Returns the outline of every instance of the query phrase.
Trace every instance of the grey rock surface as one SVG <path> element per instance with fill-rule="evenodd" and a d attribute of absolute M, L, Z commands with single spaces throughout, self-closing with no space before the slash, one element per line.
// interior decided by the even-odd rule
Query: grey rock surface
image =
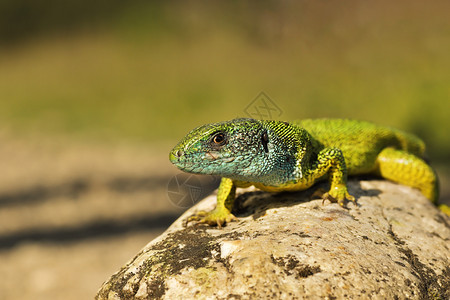
<path fill-rule="evenodd" d="M 324 203 L 320 200 L 308 201 L 312 191 L 293 193 L 272 194 L 249 189 L 241 191 L 234 212 L 240 221 L 231 223 L 222 229 L 200 225 L 183 227 L 183 220 L 196 211 L 213 209 L 215 202 L 215 195 L 208 197 L 186 212 L 163 234 L 148 244 L 131 261 L 104 283 L 97 295 L 97 299 L 259 299 L 450 299 L 450 219 L 437 209 L 417 191 L 410 188 L 385 181 L 350 181 L 348 190 L 357 197 L 359 206 L 349 205 L 349 209 L 345 209 L 336 204 Z"/>

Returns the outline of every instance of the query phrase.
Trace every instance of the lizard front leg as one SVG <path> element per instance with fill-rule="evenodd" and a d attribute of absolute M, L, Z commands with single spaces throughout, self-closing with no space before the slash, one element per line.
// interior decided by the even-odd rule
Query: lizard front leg
<path fill-rule="evenodd" d="M 209 212 L 201 211 L 187 219 L 186 225 L 190 222 L 195 221 L 198 223 L 205 223 L 211 225 L 216 225 L 220 227 L 225 223 L 237 219 L 231 212 L 235 199 L 236 183 L 232 180 L 228 178 L 222 178 L 218 191 L 216 208 Z"/>
<path fill-rule="evenodd" d="M 343 207 L 346 199 L 355 203 L 355 198 L 347 192 L 347 170 L 344 157 L 341 150 L 337 148 L 325 148 L 319 152 L 317 160 L 313 165 L 308 175 L 313 182 L 320 179 L 327 175 L 330 183 L 330 190 L 325 193 L 320 193 L 324 200 L 329 200 L 332 202 L 336 202 Z"/>

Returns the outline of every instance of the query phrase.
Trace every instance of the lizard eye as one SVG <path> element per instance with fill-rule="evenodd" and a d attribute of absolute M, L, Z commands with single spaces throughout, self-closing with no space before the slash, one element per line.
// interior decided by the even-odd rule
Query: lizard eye
<path fill-rule="evenodd" d="M 214 134 L 211 140 L 212 142 L 211 144 L 214 146 L 221 146 L 225 145 L 226 141 L 226 135 L 223 133 L 221 132 L 217 132 L 219 133 Z"/>

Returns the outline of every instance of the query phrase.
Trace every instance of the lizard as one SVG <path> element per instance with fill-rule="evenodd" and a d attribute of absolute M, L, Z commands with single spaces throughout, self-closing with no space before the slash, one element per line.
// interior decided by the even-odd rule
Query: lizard
<path fill-rule="evenodd" d="M 209 212 L 201 211 L 187 219 L 187 223 L 192 222 L 221 226 L 237 218 L 231 213 L 235 198 L 236 188 L 254 186 L 262 191 L 274 192 L 306 190 L 319 181 L 328 180 L 330 187 L 328 192 L 319 192 L 322 198 L 345 207 L 347 202 L 356 203 L 355 197 L 349 194 L 347 187 L 347 175 L 373 174 L 392 181 L 419 189 L 424 196 L 436 204 L 439 196 L 439 182 L 435 170 L 424 160 L 425 146 L 423 141 L 414 135 L 393 128 L 380 126 L 370 122 L 346 119 L 308 119 L 289 122 L 270 120 L 259 120 L 248 118 L 240 118 L 233 120 L 203 125 L 192 130 L 169 152 L 169 160 L 182 171 L 198 174 L 218 175 L 222 177 L 218 190 L 216 208 Z M 450 215 L 450 207 L 442 205 L 441 210 Z"/>

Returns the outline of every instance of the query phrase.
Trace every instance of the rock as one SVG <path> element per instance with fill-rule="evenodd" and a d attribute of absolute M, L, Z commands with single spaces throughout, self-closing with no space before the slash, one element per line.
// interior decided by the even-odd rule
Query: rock
<path fill-rule="evenodd" d="M 308 201 L 312 191 L 274 194 L 252 190 L 239 196 L 235 214 L 240 221 L 230 223 L 222 229 L 201 225 L 184 228 L 182 224 L 184 219 L 195 211 L 212 209 L 215 204 L 215 196 L 210 196 L 183 214 L 166 232 L 143 248 L 131 261 L 104 283 L 97 295 L 97 299 L 159 299 L 266 299 L 270 298 L 289 299 L 345 299 L 349 298 L 384 299 L 450 299 L 450 218 L 439 211 L 415 189 L 385 181 L 350 181 L 349 192 L 357 197 L 359 206 L 348 205 L 350 209 L 345 209 L 336 204 L 327 203 L 323 205 L 321 200 Z"/>

